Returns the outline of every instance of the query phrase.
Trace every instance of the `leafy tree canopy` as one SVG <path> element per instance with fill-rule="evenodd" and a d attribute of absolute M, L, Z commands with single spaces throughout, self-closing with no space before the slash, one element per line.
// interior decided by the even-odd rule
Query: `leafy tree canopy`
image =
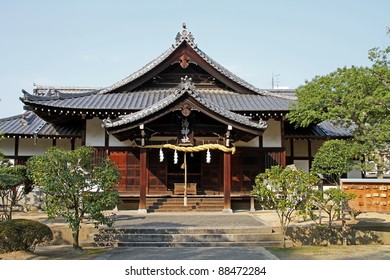
<path fill-rule="evenodd" d="M 315 193 L 319 179 L 319 178 L 300 169 L 288 166 L 287 169 L 277 165 L 265 170 L 265 172 L 257 175 L 255 181 L 255 186 L 253 187 L 252 194 L 265 209 L 271 209 L 275 210 L 279 218 L 281 230 L 283 234 L 283 246 L 285 247 L 285 237 L 287 229 L 291 220 L 295 214 L 302 215 L 307 215 L 312 209 L 312 197 Z"/>
<path fill-rule="evenodd" d="M 299 126 L 306 126 L 323 121 L 329 121 L 353 130 L 353 137 L 360 145 L 360 151 L 364 154 L 369 154 L 377 150 L 384 152 L 389 151 L 390 127 L 390 62 L 389 58 L 390 46 L 382 50 L 377 48 L 369 51 L 369 58 L 373 63 L 371 67 L 356 67 L 356 66 L 340 68 L 330 74 L 322 76 L 317 76 L 311 81 L 306 81 L 305 85 L 298 87 L 297 94 L 298 99 L 296 103 L 292 105 L 291 111 L 288 116 L 289 120 Z"/>
<path fill-rule="evenodd" d="M 47 195 L 47 213 L 50 218 L 61 216 L 65 218 L 73 232 L 73 248 L 79 248 L 79 243 L 78 238 L 81 225 L 82 219 L 86 218 L 92 220 L 97 227 L 100 224 L 112 224 L 112 217 L 104 215 L 103 210 L 112 210 L 119 203 L 116 187 L 120 174 L 117 168 L 109 159 L 95 158 L 93 155 L 93 148 L 89 147 L 80 147 L 75 150 L 71 151 L 66 150 L 55 147 L 51 147 L 44 154 L 29 159 L 27 164 L 29 173 L 36 185 L 41 186 L 41 191 Z"/>
<path fill-rule="evenodd" d="M 312 163 L 311 171 L 315 174 L 320 174 L 325 176 L 329 176 L 330 179 L 334 179 L 334 183 L 339 184 L 339 180 L 342 174 L 344 174 L 353 169 L 354 165 L 353 159 L 355 154 L 354 147 L 353 143 L 343 140 L 331 140 L 325 142 L 320 148 L 317 152 Z"/>
<path fill-rule="evenodd" d="M 2 206 L 3 217 L 7 220 L 12 219 L 13 208 L 23 197 L 27 193 L 31 190 L 32 184 L 31 180 L 27 177 L 27 170 L 25 166 L 19 165 L 12 165 L 8 159 L 0 152 L 0 199 L 1 199 L 0 203 Z"/>

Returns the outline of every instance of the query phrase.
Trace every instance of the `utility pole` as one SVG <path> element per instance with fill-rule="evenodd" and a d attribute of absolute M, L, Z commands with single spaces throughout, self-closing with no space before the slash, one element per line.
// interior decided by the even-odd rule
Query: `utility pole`
<path fill-rule="evenodd" d="M 279 83 L 278 78 L 278 76 L 281 74 L 276 74 L 272 73 L 272 89 L 278 88 Z M 275 79 L 276 77 L 276 81 Z M 275 86 L 276 84 L 276 88 Z"/>

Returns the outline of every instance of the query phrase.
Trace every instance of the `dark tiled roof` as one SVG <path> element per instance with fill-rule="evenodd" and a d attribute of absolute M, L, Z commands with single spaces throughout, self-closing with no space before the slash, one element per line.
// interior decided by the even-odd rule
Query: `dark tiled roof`
<path fill-rule="evenodd" d="M 15 135 L 31 137 L 31 136 L 44 137 L 53 137 L 76 138 L 81 138 L 82 133 L 82 129 L 81 125 L 75 124 L 60 125 L 56 124 L 52 124 L 45 121 L 32 112 L 26 112 L 26 113 L 7 118 L 1 119 L 0 122 L 0 132 L 8 136 L 15 136 Z"/>
<path fill-rule="evenodd" d="M 56 95 L 56 92 L 60 92 L 64 94 L 76 94 L 87 93 L 96 92 L 102 89 L 102 87 L 73 87 L 53 86 L 46 86 L 38 85 L 34 83 L 34 94 L 36 95 L 43 96 L 47 96 Z"/>
<path fill-rule="evenodd" d="M 103 88 L 81 87 L 55 87 L 35 85 L 34 94 L 29 94 L 24 91 L 24 98 L 21 99 L 25 104 L 33 106 L 45 106 L 53 108 L 73 110 L 107 110 L 136 111 L 144 109 L 167 97 L 175 92 L 176 88 L 166 89 L 158 89 L 130 92 L 115 92 L 115 90 L 146 74 L 160 64 L 182 44 L 185 42 L 207 63 L 217 71 L 229 79 L 253 92 L 255 94 L 242 94 L 230 91 L 218 89 L 198 89 L 197 92 L 203 94 L 203 96 L 220 107 L 236 112 L 285 112 L 289 111 L 289 104 L 296 99 L 294 90 L 263 89 L 259 89 L 248 83 L 231 72 L 215 61 L 198 48 L 191 33 L 187 30 L 184 24 L 182 31 L 177 34 L 175 43 L 165 52 L 157 58 L 143 67 L 138 71 L 116 83 L 111 86 Z"/>
<path fill-rule="evenodd" d="M 332 138 L 348 138 L 352 137 L 352 128 L 347 128 L 342 126 L 338 126 L 327 121 L 324 121 L 318 124 L 314 124 L 307 127 L 303 127 L 295 128 L 294 125 L 286 123 L 285 126 L 285 138 L 317 138 L 321 139 Z"/>
<path fill-rule="evenodd" d="M 141 110 L 161 100 L 174 93 L 176 88 L 170 89 L 161 89 L 121 93 L 108 94 L 92 93 L 83 93 L 70 96 L 37 96 L 26 93 L 22 101 L 30 105 L 38 105 L 56 108 L 83 110 L 125 110 L 134 111 Z M 266 111 L 289 111 L 289 106 L 292 100 L 271 96 L 240 94 L 229 91 L 221 90 L 197 89 L 197 92 L 201 94 L 212 102 L 225 109 L 238 112 L 245 111 L 265 112 Z"/>
<path fill-rule="evenodd" d="M 184 24 L 182 31 L 177 34 L 176 38 L 176 42 L 166 51 L 154 60 L 150 62 L 136 72 L 114 84 L 108 87 L 101 89 L 99 93 L 104 93 L 113 92 L 117 89 L 127 84 L 144 75 L 157 66 L 161 63 L 179 47 L 183 42 L 187 42 L 190 47 L 202 58 L 211 66 L 220 73 L 229 79 L 253 92 L 258 94 L 272 96 L 289 99 L 295 100 L 296 98 L 295 94 L 279 94 L 279 92 L 274 90 L 268 90 L 260 89 L 254 86 L 240 78 L 218 63 L 197 47 L 198 46 L 194 43 L 194 39 L 191 33 L 187 30 Z"/>
<path fill-rule="evenodd" d="M 132 114 L 123 116 L 120 120 L 112 122 L 110 121 L 104 123 L 107 128 L 111 128 L 128 124 L 132 123 L 158 112 L 172 104 L 182 96 L 187 93 L 204 106 L 217 114 L 234 122 L 239 123 L 243 125 L 260 130 L 264 130 L 268 125 L 263 121 L 255 122 L 252 121 L 248 118 L 230 111 L 225 108 L 220 106 L 209 99 L 204 97 L 193 85 L 190 80 L 186 80 L 184 79 L 174 93 L 167 96 L 151 106 Z"/>

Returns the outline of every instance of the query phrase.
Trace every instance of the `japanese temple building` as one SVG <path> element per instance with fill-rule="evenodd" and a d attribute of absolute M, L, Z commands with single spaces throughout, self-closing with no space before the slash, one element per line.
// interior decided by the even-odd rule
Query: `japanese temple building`
<path fill-rule="evenodd" d="M 0 120 L 0 130 L 5 138 L 0 141 L 0 150 L 17 164 L 24 164 L 29 157 L 43 153 L 49 147 L 54 145 L 68 149 L 74 149 L 82 145 L 96 147 L 96 156 L 108 156 L 117 164 L 122 176 L 118 186 L 120 197 L 124 202 L 121 209 L 137 209 L 141 212 L 146 212 L 162 199 L 166 201 L 170 198 L 212 200 L 221 202 L 215 206 L 226 213 L 239 208 L 249 208 L 251 190 L 256 175 L 271 166 L 293 164 L 308 171 L 314 155 L 323 142 L 331 138 L 349 138 L 349 133 L 326 122 L 304 128 L 294 128 L 286 119 L 290 104 L 296 100 L 294 90 L 270 89 L 258 89 L 235 75 L 207 55 L 197 46 L 191 34 L 184 25 L 170 48 L 138 71 L 110 86 L 101 88 L 57 87 L 34 85 L 33 93 L 24 92 L 20 99 L 24 105 L 26 113 Z M 192 209 L 197 209 L 198 202 L 187 205 Z"/>

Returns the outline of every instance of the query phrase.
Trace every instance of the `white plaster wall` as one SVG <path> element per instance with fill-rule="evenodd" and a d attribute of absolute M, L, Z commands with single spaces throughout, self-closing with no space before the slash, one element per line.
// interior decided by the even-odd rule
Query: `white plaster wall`
<path fill-rule="evenodd" d="M 259 146 L 259 137 L 256 137 L 250 141 L 246 142 L 242 141 L 238 141 L 236 144 L 237 147 L 253 147 L 258 148 Z"/>
<path fill-rule="evenodd" d="M 306 172 L 309 173 L 310 169 L 309 171 L 309 161 L 307 160 L 294 160 L 294 164 L 296 167 L 297 168 L 302 169 Z"/>
<path fill-rule="evenodd" d="M 326 141 L 322 140 L 315 140 L 311 142 L 311 148 L 312 156 L 316 156 L 315 155 L 319 149 L 323 144 Z"/>
<path fill-rule="evenodd" d="M 88 119 L 86 122 L 86 146 L 104 146 L 105 140 L 105 131 L 103 127 L 102 126 L 102 120 L 98 118 L 94 118 L 92 119 Z"/>
<path fill-rule="evenodd" d="M 132 145 L 132 142 L 129 140 L 124 141 L 122 142 L 117 139 L 117 138 L 112 135 L 109 135 L 109 146 L 112 147 L 128 147 Z"/>
<path fill-rule="evenodd" d="M 294 157 L 307 157 L 308 155 L 308 145 L 307 140 L 294 140 Z"/>
<path fill-rule="evenodd" d="M 0 140 L 0 149 L 3 153 L 4 155 L 9 156 L 13 156 L 14 154 L 14 149 L 15 139 L 11 138 L 4 138 Z"/>
<path fill-rule="evenodd" d="M 69 139 L 57 139 L 56 142 L 56 146 L 60 148 L 67 149 L 65 150 L 70 150 L 71 148 L 71 140 Z"/>
<path fill-rule="evenodd" d="M 70 150 L 71 148 L 71 139 L 57 139 L 56 142 L 56 147 L 65 149 L 66 150 Z M 76 148 L 81 145 L 81 140 L 76 140 L 75 143 L 75 148 Z"/>
<path fill-rule="evenodd" d="M 24 156 L 39 155 L 45 152 L 48 148 L 52 146 L 53 139 L 38 138 L 35 144 L 33 138 L 19 138 L 19 156 Z M 7 156 L 13 156 L 15 147 L 15 138 L 5 138 L 0 141 L 0 150 Z M 56 146 L 62 148 L 69 150 L 71 149 L 71 139 L 56 139 Z M 75 148 L 81 146 L 81 139 L 75 139 Z"/>
<path fill-rule="evenodd" d="M 280 121 L 276 121 L 272 119 L 271 119 L 267 121 L 268 126 L 263 135 L 263 147 L 282 147 L 281 123 Z"/>
<path fill-rule="evenodd" d="M 36 139 L 36 143 L 34 143 L 34 139 L 32 138 L 20 138 L 19 141 L 19 156 L 34 156 L 43 154 L 48 148 L 52 146 L 52 139 L 46 139 L 40 138 Z"/>
<path fill-rule="evenodd" d="M 82 139 L 76 139 L 75 142 L 75 148 L 82 146 Z"/>

